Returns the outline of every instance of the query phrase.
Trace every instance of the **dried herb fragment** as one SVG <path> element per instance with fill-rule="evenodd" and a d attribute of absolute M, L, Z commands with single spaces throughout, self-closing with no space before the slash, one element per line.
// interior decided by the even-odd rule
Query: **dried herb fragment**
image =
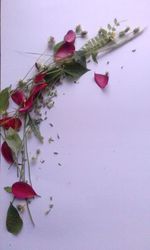
<path fill-rule="evenodd" d="M 12 188 L 10 186 L 6 186 L 5 188 L 4 186 L 4 190 L 8 193 L 12 193 Z"/>

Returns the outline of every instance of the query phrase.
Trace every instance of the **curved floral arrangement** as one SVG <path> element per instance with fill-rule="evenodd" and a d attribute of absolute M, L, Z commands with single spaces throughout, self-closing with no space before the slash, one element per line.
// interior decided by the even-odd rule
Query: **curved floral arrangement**
<path fill-rule="evenodd" d="M 28 79 L 28 73 L 24 79 L 24 80 L 19 81 L 15 89 L 8 87 L 4 89 L 0 92 L 0 116 L 1 136 L 3 141 L 1 147 L 1 153 L 10 166 L 14 165 L 17 175 L 17 181 L 10 186 L 3 188 L 12 195 L 12 201 L 11 201 L 7 212 L 6 225 L 8 231 L 16 236 L 21 230 L 23 225 L 23 221 L 21 217 L 24 207 L 20 205 L 14 205 L 14 200 L 25 200 L 28 213 L 32 223 L 34 225 L 29 207 L 30 201 L 39 196 L 35 191 L 32 185 L 30 169 L 30 160 L 28 154 L 28 134 L 32 131 L 39 141 L 43 143 L 43 138 L 40 132 L 39 126 L 42 120 L 40 114 L 40 112 L 43 107 L 52 108 L 55 95 L 55 90 L 60 81 L 61 81 L 65 78 L 71 80 L 71 81 L 79 78 L 88 71 L 87 64 L 90 58 L 97 64 L 97 58 L 99 53 L 107 53 L 130 41 L 143 32 L 143 31 L 138 28 L 131 30 L 129 26 L 120 31 L 120 23 L 115 19 L 112 25 L 108 24 L 106 29 L 101 28 L 96 36 L 84 44 L 83 47 L 78 50 L 75 49 L 75 43 L 77 38 L 84 38 L 87 36 L 87 32 L 83 30 L 79 24 L 76 28 L 75 31 L 69 30 L 62 41 L 55 44 L 54 38 L 50 36 L 49 44 L 49 48 L 52 52 L 52 56 L 49 55 L 47 60 L 42 65 L 36 62 L 34 66 L 36 73 Z M 109 78 L 108 74 L 104 74 L 95 73 L 94 76 L 95 81 L 98 86 L 103 89 L 108 84 Z M 16 104 L 15 110 L 11 111 L 9 108 L 10 99 Z"/>

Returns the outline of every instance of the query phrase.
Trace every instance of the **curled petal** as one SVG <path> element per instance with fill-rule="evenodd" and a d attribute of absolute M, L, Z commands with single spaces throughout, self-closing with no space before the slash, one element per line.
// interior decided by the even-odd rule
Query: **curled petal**
<path fill-rule="evenodd" d="M 54 56 L 54 58 L 56 62 L 59 61 L 63 60 L 73 55 L 75 51 L 75 47 L 74 44 L 65 42 L 65 44 L 64 42 L 56 52 Z"/>
<path fill-rule="evenodd" d="M 25 113 L 31 111 L 31 110 L 33 106 L 33 96 L 30 96 L 24 104 L 24 106 L 19 109 L 20 114 L 21 113 Z"/>
<path fill-rule="evenodd" d="M 24 104 L 25 105 L 21 108 L 19 110 L 20 113 L 25 113 L 31 111 L 34 103 L 34 100 L 36 97 L 40 92 L 41 91 L 46 88 L 48 84 L 46 83 L 43 83 L 39 84 L 33 87 L 32 91 L 31 89 L 31 94 L 30 96 Z"/>
<path fill-rule="evenodd" d="M 5 129 L 14 128 L 12 129 L 19 130 L 22 125 L 22 123 L 20 119 L 18 118 L 6 117 L 2 119 L 0 119 L 0 126 L 1 126 Z"/>
<path fill-rule="evenodd" d="M 34 79 L 34 82 L 37 83 L 44 81 L 44 77 L 46 76 L 46 73 L 40 73 L 36 75 Z"/>
<path fill-rule="evenodd" d="M 4 158 L 9 164 L 13 164 L 14 163 L 13 154 L 11 149 L 8 145 L 6 141 L 4 141 L 1 147 L 1 151 Z"/>
<path fill-rule="evenodd" d="M 24 182 L 19 182 L 21 181 L 14 183 L 12 186 L 12 192 L 15 197 L 19 199 L 29 199 L 35 197 L 33 196 L 37 196 L 36 192 L 33 190 L 32 186 L 31 186 L 28 184 Z"/>
<path fill-rule="evenodd" d="M 26 99 L 23 91 L 19 90 L 15 90 L 17 91 L 13 92 L 13 94 L 11 94 L 11 97 L 14 102 L 18 105 L 22 105 L 25 101 Z"/>
<path fill-rule="evenodd" d="M 109 78 L 108 74 L 103 75 L 101 74 L 96 74 L 95 72 L 94 77 L 95 81 L 100 88 L 104 89 L 108 83 Z"/>
<path fill-rule="evenodd" d="M 73 30 L 69 30 L 65 36 L 64 38 L 64 42 L 70 43 L 74 44 L 76 38 L 76 34 Z"/>
<path fill-rule="evenodd" d="M 41 91 L 46 88 L 48 84 L 45 82 L 43 83 L 41 83 L 33 87 L 33 89 L 31 91 L 31 95 L 33 98 L 34 99 L 39 93 Z"/>

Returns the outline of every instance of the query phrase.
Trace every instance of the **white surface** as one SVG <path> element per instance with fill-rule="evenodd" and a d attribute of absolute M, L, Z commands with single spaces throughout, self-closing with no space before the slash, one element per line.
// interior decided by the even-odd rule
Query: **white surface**
<path fill-rule="evenodd" d="M 149 66 L 150 52 L 149 47 L 150 33 L 148 29 L 140 38 L 99 60 L 99 65 L 88 64 L 92 70 L 82 77 L 79 84 L 65 84 L 58 88 L 58 97 L 55 101 L 55 107 L 49 112 L 48 119 L 42 126 L 42 133 L 44 134 L 46 143 L 41 148 L 42 153 L 39 160 L 45 159 L 45 164 L 38 163 L 32 170 L 32 176 L 35 189 L 43 197 L 32 202 L 31 208 L 36 225 L 34 230 L 25 212 L 24 219 L 24 227 L 19 237 L 14 237 L 5 230 L 5 217 L 10 198 L 3 190 L 3 186 L 10 185 L 16 180 L 15 171 L 7 169 L 7 164 L 1 158 L 0 184 L 1 182 L 0 197 L 0 250 L 92 250 L 150 250 L 150 127 L 150 116 L 149 112 L 150 96 L 150 73 Z M 53 35 L 59 41 L 69 29 L 80 23 L 88 30 L 91 37 L 95 34 L 101 25 L 105 25 L 116 17 L 120 20 L 127 19 L 129 24 L 134 25 L 148 26 L 150 19 L 149 11 L 150 7 L 150 0 L 103 1 L 95 0 L 91 1 L 71 0 L 40 1 L 34 0 L 2 0 L 2 89 L 9 84 L 14 84 L 25 75 L 36 59 L 36 56 L 20 53 L 26 51 L 41 52 L 45 49 L 48 36 Z M 102 92 L 93 81 L 93 71 L 104 73 L 109 70 L 110 76 L 109 86 L 106 91 Z M 53 196 L 54 208 L 47 217 L 43 214 L 48 208 L 50 196 Z M 49 146 L 46 139 L 52 136 L 56 141 Z M 32 153 L 38 147 L 37 142 L 33 140 Z M 58 157 L 53 155 L 53 151 L 59 151 Z M 54 124 L 53 129 L 48 125 L 49 121 Z M 60 140 L 57 140 L 57 132 L 60 136 Z M 62 163 L 62 167 L 58 166 L 58 162 Z M 105 64 L 109 59 L 110 65 Z M 130 51 L 136 49 L 135 54 Z"/>

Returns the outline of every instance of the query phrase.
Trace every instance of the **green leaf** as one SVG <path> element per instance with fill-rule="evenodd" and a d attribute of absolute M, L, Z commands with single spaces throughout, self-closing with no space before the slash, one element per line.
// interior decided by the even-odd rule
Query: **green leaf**
<path fill-rule="evenodd" d="M 54 52 L 56 53 L 61 46 L 64 42 L 62 41 L 56 44 L 55 45 L 53 48 Z"/>
<path fill-rule="evenodd" d="M 75 61 L 72 61 L 74 62 L 64 64 L 64 72 L 66 76 L 67 77 L 71 78 L 75 79 L 73 78 L 78 78 L 82 76 L 84 74 L 90 70 L 85 67 L 87 66 L 84 66 L 81 64 Z"/>
<path fill-rule="evenodd" d="M 82 66 L 86 67 L 86 58 L 83 51 L 79 50 L 80 51 L 75 52 L 74 57 L 75 62 L 77 62 L 81 64 Z"/>
<path fill-rule="evenodd" d="M 98 53 L 92 53 L 92 55 L 91 55 L 94 62 L 97 63 L 98 63 L 97 58 Z"/>
<path fill-rule="evenodd" d="M 9 105 L 9 95 L 10 87 L 3 89 L 0 93 L 0 114 L 1 114 L 6 111 Z"/>
<path fill-rule="evenodd" d="M 16 156 L 17 154 L 20 149 L 22 143 L 21 139 L 19 135 L 14 129 L 10 128 L 9 129 L 6 136 L 6 141 L 8 145 L 12 150 L 15 154 Z"/>
<path fill-rule="evenodd" d="M 12 188 L 10 186 L 6 186 L 5 188 L 4 186 L 4 190 L 9 193 L 12 193 Z"/>
<path fill-rule="evenodd" d="M 43 139 L 44 139 L 40 132 L 38 124 L 37 125 L 35 120 L 30 117 L 32 116 L 29 116 L 28 127 L 29 125 L 32 130 L 34 134 L 41 143 L 43 143 Z"/>
<path fill-rule="evenodd" d="M 17 210 L 12 204 L 11 202 L 7 212 L 6 225 L 8 232 L 13 233 L 11 234 L 18 235 L 16 234 L 20 233 L 21 230 L 23 225 L 23 222 Z"/>

